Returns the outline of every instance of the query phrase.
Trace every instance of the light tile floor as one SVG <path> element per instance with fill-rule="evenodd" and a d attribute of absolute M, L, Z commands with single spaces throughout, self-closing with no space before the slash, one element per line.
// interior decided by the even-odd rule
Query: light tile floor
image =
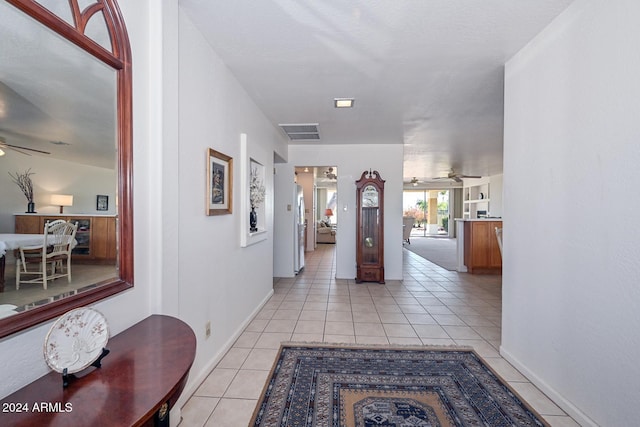
<path fill-rule="evenodd" d="M 337 343 L 434 345 L 458 345 L 473 346 L 489 365 L 498 373 L 553 426 L 578 426 L 575 422 L 499 355 L 501 331 L 501 276 L 480 276 L 448 271 L 404 249 L 404 276 L 402 281 L 389 281 L 385 284 L 357 284 L 352 280 L 335 280 L 335 246 L 324 244 L 307 255 L 305 269 L 296 278 L 274 278 L 274 294 L 183 408 L 181 427 L 244 427 L 248 424 L 282 341 L 299 341 Z"/>

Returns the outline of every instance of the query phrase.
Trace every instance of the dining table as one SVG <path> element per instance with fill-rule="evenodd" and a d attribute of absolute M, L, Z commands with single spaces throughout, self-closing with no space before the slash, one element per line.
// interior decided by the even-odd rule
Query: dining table
<path fill-rule="evenodd" d="M 0 292 L 4 292 L 5 280 L 5 273 L 6 255 L 7 251 L 15 250 L 25 246 L 34 246 L 44 244 L 44 234 L 24 234 L 0 233 Z"/>

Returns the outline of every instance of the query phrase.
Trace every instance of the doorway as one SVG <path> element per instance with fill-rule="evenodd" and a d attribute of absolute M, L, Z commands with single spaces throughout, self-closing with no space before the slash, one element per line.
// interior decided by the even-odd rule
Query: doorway
<path fill-rule="evenodd" d="M 405 241 L 404 247 L 408 250 L 429 261 L 451 271 L 457 269 L 457 257 L 455 233 L 455 227 L 452 221 L 454 189 L 420 189 L 418 190 L 404 190 L 403 195 L 403 217 L 414 217 L 412 229 L 409 234 L 409 240 Z"/>
<path fill-rule="evenodd" d="M 337 182 L 338 170 L 336 166 L 307 166 L 295 166 L 296 180 L 297 184 L 303 187 L 306 207 L 305 218 L 307 224 L 306 233 L 306 252 L 314 251 L 318 244 L 335 244 L 338 237 L 338 214 L 337 210 L 338 202 Z"/>
<path fill-rule="evenodd" d="M 410 235 L 413 237 L 424 237 L 428 236 L 447 237 L 453 237 L 452 230 L 454 224 L 450 224 L 450 190 L 440 190 L 422 189 L 420 190 L 405 190 L 403 193 L 403 216 L 415 218 L 414 225 Z"/>

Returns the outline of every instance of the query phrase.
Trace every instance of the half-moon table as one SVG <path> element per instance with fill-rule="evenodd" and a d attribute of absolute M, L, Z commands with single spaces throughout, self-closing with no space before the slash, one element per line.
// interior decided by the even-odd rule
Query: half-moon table
<path fill-rule="evenodd" d="M 110 339 L 107 345 L 110 352 L 102 361 L 102 368 L 90 368 L 70 381 L 68 387 L 63 388 L 62 375 L 56 372 L 51 372 L 0 401 L 0 426 L 118 426 L 169 426 L 169 411 L 180 395 L 187 381 L 189 371 L 195 358 L 196 338 L 191 328 L 181 320 L 163 315 L 152 315 Z"/>

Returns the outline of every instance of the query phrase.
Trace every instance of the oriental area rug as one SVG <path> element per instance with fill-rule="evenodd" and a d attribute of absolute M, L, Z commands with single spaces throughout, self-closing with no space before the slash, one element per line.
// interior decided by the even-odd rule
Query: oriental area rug
<path fill-rule="evenodd" d="M 274 426 L 285 427 L 369 427 L 380 426 L 411 427 L 486 426 L 547 426 L 540 416 L 531 409 L 471 350 L 452 348 L 398 348 L 291 345 L 282 346 L 249 426 L 270 427 Z"/>

